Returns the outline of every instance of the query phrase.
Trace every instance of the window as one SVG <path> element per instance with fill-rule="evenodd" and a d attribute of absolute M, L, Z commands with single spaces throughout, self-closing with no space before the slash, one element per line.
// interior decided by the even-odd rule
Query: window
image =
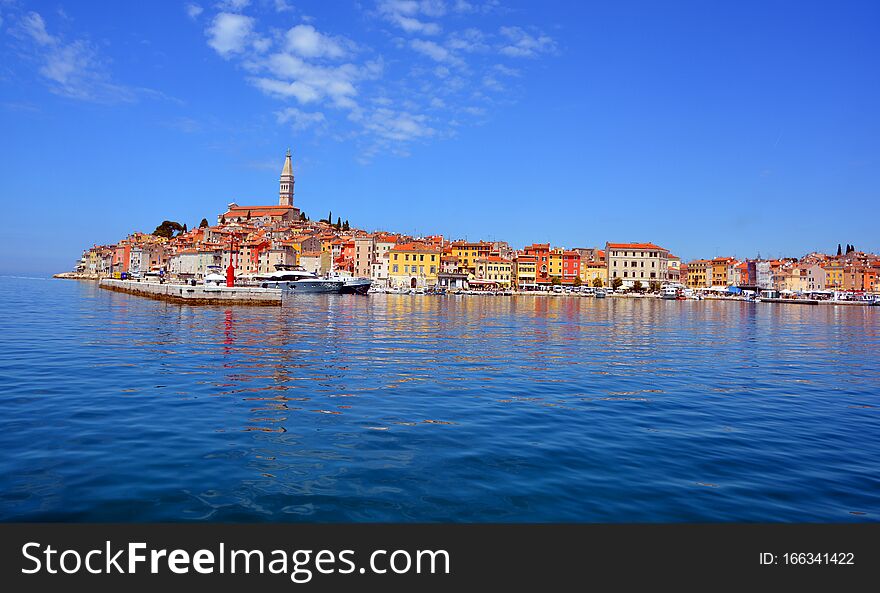
<path fill-rule="evenodd" d="M 629 262 L 624 261 L 623 264 L 624 267 L 627 267 L 628 263 Z"/>
<path fill-rule="evenodd" d="M 628 277 L 628 275 L 627 271 L 625 271 L 623 272 L 623 276 L 624 278 Z"/>
<path fill-rule="evenodd" d="M 424 256 L 423 254 L 418 257 L 420 257 L 419 261 L 424 261 Z"/>
<path fill-rule="evenodd" d="M 405 256 L 405 260 L 407 261 L 409 260 L 409 256 L 407 253 Z"/>
<path fill-rule="evenodd" d="M 434 266 L 430 266 L 430 272 L 432 275 L 436 273 L 436 267 Z M 433 260 L 433 255 L 432 258 Z"/>
<path fill-rule="evenodd" d="M 395 264 L 393 266 L 393 272 L 396 273 L 398 272 L 398 266 L 399 265 Z"/>
<path fill-rule="evenodd" d="M 423 275 L 424 275 L 424 266 L 419 266 L 419 273 Z M 415 265 L 414 268 L 413 266 L 414 270 L 415 270 Z"/>

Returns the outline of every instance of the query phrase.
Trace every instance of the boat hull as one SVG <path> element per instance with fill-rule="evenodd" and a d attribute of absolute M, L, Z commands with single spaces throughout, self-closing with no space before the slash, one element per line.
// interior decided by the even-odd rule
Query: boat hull
<path fill-rule="evenodd" d="M 343 294 L 367 294 L 371 286 L 371 280 L 365 279 L 355 279 L 353 280 L 349 280 L 344 282 L 341 292 Z"/>

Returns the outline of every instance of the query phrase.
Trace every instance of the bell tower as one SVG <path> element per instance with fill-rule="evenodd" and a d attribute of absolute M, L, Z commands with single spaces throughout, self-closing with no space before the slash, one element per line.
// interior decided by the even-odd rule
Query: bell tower
<path fill-rule="evenodd" d="M 294 191 L 294 177 L 292 169 L 291 152 L 288 148 L 280 178 L 279 197 L 279 205 L 284 206 L 293 207 Z"/>

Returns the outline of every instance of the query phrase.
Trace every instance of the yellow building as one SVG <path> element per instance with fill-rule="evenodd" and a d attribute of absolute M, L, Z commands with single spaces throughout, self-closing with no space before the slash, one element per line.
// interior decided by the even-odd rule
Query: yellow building
<path fill-rule="evenodd" d="M 512 268 L 513 283 L 516 290 L 533 290 L 537 288 L 536 260 L 536 256 L 519 254 L 514 260 Z"/>
<path fill-rule="evenodd" d="M 690 288 L 697 288 L 706 287 L 711 285 L 712 275 L 713 270 L 711 262 L 704 259 L 691 261 L 687 265 L 687 286 Z"/>
<path fill-rule="evenodd" d="M 844 285 L 844 275 L 845 267 L 843 263 L 836 261 L 832 261 L 822 265 L 826 275 L 824 288 L 829 289 L 842 289 Z"/>
<path fill-rule="evenodd" d="M 471 283 L 485 283 L 487 286 L 492 285 L 502 288 L 510 288 L 512 284 L 512 261 L 496 256 L 488 256 L 490 257 L 477 259 L 475 263 L 475 280 Z"/>
<path fill-rule="evenodd" d="M 481 259 L 488 258 L 492 249 L 492 243 L 480 241 L 476 242 L 455 241 L 449 247 L 448 252 L 452 255 L 458 258 L 458 266 L 460 271 L 475 274 L 476 270 L 476 260 Z"/>
<path fill-rule="evenodd" d="M 404 288 L 418 288 L 433 287 L 437 282 L 437 276 L 440 270 L 441 249 L 417 242 L 397 244 L 389 250 L 388 278 L 390 286 Z"/>
<path fill-rule="evenodd" d="M 580 264 L 580 278 L 583 285 L 588 286 L 593 286 L 597 278 L 601 280 L 601 286 L 605 286 L 608 284 L 607 271 L 607 267 L 605 262 L 595 261 L 588 261 L 582 260 Z"/>
<path fill-rule="evenodd" d="M 712 259 L 711 263 L 711 286 L 727 286 L 729 282 L 729 268 L 733 266 L 736 262 L 735 258 L 725 257 L 720 257 Z"/>

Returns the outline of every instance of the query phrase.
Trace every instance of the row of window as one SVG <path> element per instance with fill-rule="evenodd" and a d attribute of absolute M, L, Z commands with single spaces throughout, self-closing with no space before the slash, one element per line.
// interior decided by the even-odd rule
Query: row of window
<path fill-rule="evenodd" d="M 413 261 L 425 261 L 425 255 L 423 254 L 416 256 L 416 254 L 413 254 Z M 435 261 L 436 255 L 432 254 L 430 257 L 430 261 Z M 405 261 L 409 261 L 410 257 L 409 254 L 405 254 Z M 394 253 L 394 260 L 398 260 L 398 255 L 400 254 Z M 418 260 L 416 259 L 418 256 Z"/>
<path fill-rule="evenodd" d="M 403 273 L 411 273 L 415 274 L 417 273 L 423 275 L 425 274 L 425 266 L 417 266 L 413 265 L 411 266 L 403 265 Z M 399 268 L 398 264 L 394 264 L 392 269 L 393 273 L 399 273 Z M 431 275 L 436 274 L 436 266 L 430 266 L 429 270 Z"/>
<path fill-rule="evenodd" d="M 645 268 L 645 261 L 640 262 L 634 261 L 630 262 L 623 260 L 623 267 L 628 267 L 628 264 L 630 264 L 629 267 L 640 267 Z M 652 268 L 656 267 L 656 262 L 651 260 L 651 266 Z M 618 261 L 613 262 L 614 267 L 617 267 Z"/>
<path fill-rule="evenodd" d="M 656 272 L 650 272 L 649 278 L 654 279 L 656 278 Z M 629 278 L 628 271 L 623 271 L 622 276 L 624 278 Z M 616 270 L 612 272 L 612 277 L 617 277 L 617 272 Z M 640 272 L 640 278 L 645 278 L 645 272 Z M 637 278 L 636 273 L 637 272 L 633 272 L 631 278 Z"/>
<path fill-rule="evenodd" d="M 639 256 L 646 257 L 644 256 L 653 257 L 657 257 L 659 256 L 658 252 L 653 252 L 635 251 L 631 252 L 625 251 L 614 251 L 611 256 L 620 257 L 630 257 Z"/>

